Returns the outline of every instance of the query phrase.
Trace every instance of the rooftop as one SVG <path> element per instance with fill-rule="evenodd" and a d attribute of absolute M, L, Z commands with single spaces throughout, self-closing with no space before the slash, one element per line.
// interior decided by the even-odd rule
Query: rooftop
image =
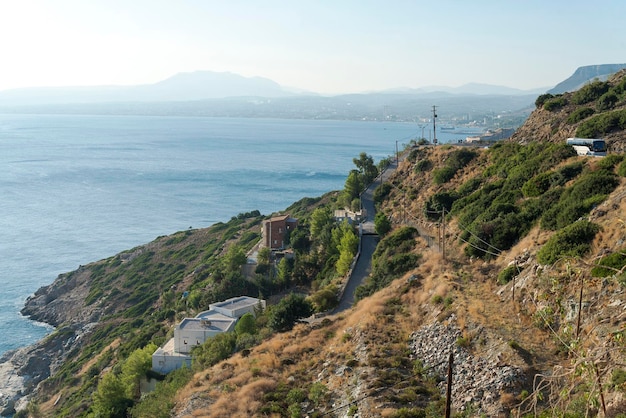
<path fill-rule="evenodd" d="M 261 300 L 256 298 L 245 296 L 241 296 L 228 299 L 227 300 L 211 304 L 210 307 L 212 309 L 216 307 L 219 308 L 226 308 L 231 310 L 254 306 L 258 305 Z M 201 313 L 196 317 L 199 317 L 206 312 L 212 312 L 210 311 L 206 311 Z"/>
<path fill-rule="evenodd" d="M 181 330 L 201 330 L 212 331 L 227 332 L 236 320 L 236 318 L 232 318 L 213 311 L 204 311 L 204 316 L 200 317 L 198 316 L 194 318 L 184 318 L 180 323 L 178 327 Z"/>

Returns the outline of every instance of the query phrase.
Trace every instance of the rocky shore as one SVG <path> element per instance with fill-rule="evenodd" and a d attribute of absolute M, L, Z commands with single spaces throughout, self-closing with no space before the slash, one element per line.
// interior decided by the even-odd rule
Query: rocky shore
<path fill-rule="evenodd" d="M 38 290 L 35 294 L 28 298 L 21 312 L 32 319 L 51 325 L 57 328 L 50 335 L 34 344 L 5 353 L 0 359 L 0 416 L 10 415 L 27 402 L 28 395 L 34 392 L 40 383 L 54 373 L 80 344 L 82 337 L 89 332 L 101 317 L 101 312 L 85 306 L 84 300 L 89 290 L 89 270 L 80 266 L 76 271 L 59 275 L 53 283 Z"/>

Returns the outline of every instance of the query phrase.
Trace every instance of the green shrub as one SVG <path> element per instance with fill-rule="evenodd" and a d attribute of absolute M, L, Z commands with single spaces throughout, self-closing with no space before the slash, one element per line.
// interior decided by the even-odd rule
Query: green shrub
<path fill-rule="evenodd" d="M 541 195 L 547 191 L 551 186 L 555 177 L 555 172 L 543 172 L 526 181 L 522 187 L 522 192 L 524 196 L 529 197 L 536 197 Z"/>
<path fill-rule="evenodd" d="M 519 274 L 519 270 L 518 266 L 514 265 L 511 265 L 502 270 L 498 275 L 498 276 L 497 280 L 499 284 L 505 284 L 509 282 L 515 277 Z"/>
<path fill-rule="evenodd" d="M 562 194 L 557 204 L 546 210 L 541 219 L 541 227 L 550 230 L 556 230 L 569 225 L 581 217 L 587 214 L 595 206 L 602 202 L 619 184 L 619 180 L 616 175 L 611 172 L 604 170 L 600 170 L 595 172 L 590 172 L 580 178 L 569 188 Z"/>
<path fill-rule="evenodd" d="M 618 130 L 626 129 L 626 109 L 621 109 L 599 114 L 589 118 L 580 124 L 576 131 L 576 137 L 595 138 L 603 136 L 605 134 Z"/>
<path fill-rule="evenodd" d="M 589 107 L 581 107 L 572 112 L 567 119 L 567 123 L 572 124 L 574 124 L 581 121 L 594 114 L 595 113 L 594 109 L 593 109 Z"/>
<path fill-rule="evenodd" d="M 433 171 L 433 183 L 438 185 L 445 184 L 453 178 L 457 171 L 457 169 L 451 166 L 444 166 L 444 167 L 437 169 Z"/>
<path fill-rule="evenodd" d="M 442 211 L 449 212 L 452 208 L 453 204 L 456 199 L 456 194 L 449 192 L 445 191 L 443 192 L 436 193 L 429 198 L 425 205 L 425 209 L 426 215 L 429 219 L 433 220 L 437 220 L 441 218 Z"/>
<path fill-rule="evenodd" d="M 535 102 L 536 109 L 537 108 L 543 107 L 544 103 L 548 100 L 554 98 L 554 95 L 553 95 L 549 93 L 539 95 Z"/>
<path fill-rule="evenodd" d="M 559 177 L 559 185 L 564 185 L 568 181 L 575 178 L 582 172 L 583 166 L 582 162 L 579 161 L 574 163 L 566 165 L 557 170 L 557 174 Z"/>
<path fill-rule="evenodd" d="M 572 103 L 579 105 L 585 104 L 597 100 L 609 90 L 610 86 L 608 82 L 597 81 L 593 81 L 573 93 L 572 98 Z"/>
<path fill-rule="evenodd" d="M 622 177 L 626 177 L 626 159 L 619 164 L 617 171 L 618 175 Z"/>
<path fill-rule="evenodd" d="M 392 188 L 391 184 L 387 183 L 383 183 L 374 190 L 373 197 L 374 202 L 378 204 L 382 203 L 388 196 L 391 192 Z"/>
<path fill-rule="evenodd" d="M 566 256 L 577 257 L 583 257 L 591 248 L 591 242 L 600 228 L 598 225 L 585 220 L 581 220 L 558 231 L 541 247 L 537 254 L 537 260 L 543 264 L 552 264 L 561 258 Z"/>
<path fill-rule="evenodd" d="M 563 107 L 567 104 L 567 100 L 562 96 L 556 96 L 550 99 L 549 99 L 544 102 L 543 108 L 548 111 L 554 111 L 559 109 Z"/>
<path fill-rule="evenodd" d="M 377 212 L 375 216 L 374 223 L 376 233 L 380 236 L 386 235 L 391 229 L 391 223 L 388 217 L 382 212 Z"/>
<path fill-rule="evenodd" d="M 414 171 L 417 173 L 424 172 L 431 170 L 433 166 L 432 162 L 428 159 L 424 159 L 417 161 L 414 167 Z"/>
<path fill-rule="evenodd" d="M 620 100 L 614 92 L 610 91 L 601 96 L 598 100 L 596 106 L 599 112 L 607 111 L 614 108 L 616 103 Z"/>
<path fill-rule="evenodd" d="M 483 179 L 479 177 L 474 177 L 463 184 L 456 190 L 456 195 L 460 197 L 464 197 L 469 195 L 475 191 L 479 189 L 483 182 Z"/>
<path fill-rule="evenodd" d="M 610 171 L 614 170 L 614 168 L 620 164 L 624 159 L 623 154 L 610 154 L 603 158 L 598 161 L 598 167 L 605 170 Z"/>
<path fill-rule="evenodd" d="M 599 260 L 598 264 L 591 269 L 591 273 L 593 277 L 606 277 L 611 276 L 615 274 L 623 268 L 626 264 L 626 253 L 623 251 L 619 251 L 608 255 Z"/>

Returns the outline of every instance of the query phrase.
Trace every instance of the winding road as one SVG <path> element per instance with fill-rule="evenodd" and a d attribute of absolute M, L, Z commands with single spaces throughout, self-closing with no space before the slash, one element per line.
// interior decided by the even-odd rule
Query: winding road
<path fill-rule="evenodd" d="M 371 263 L 373 252 L 375 251 L 379 238 L 374 229 L 375 207 L 373 197 L 374 190 L 383 183 L 394 173 L 397 168 L 398 163 L 394 160 L 381 174 L 361 195 L 361 204 L 367 216 L 365 221 L 361 225 L 361 235 L 360 233 L 361 247 L 360 254 L 346 286 L 339 304 L 331 314 L 342 312 L 348 309 L 354 304 L 356 288 L 368 277 L 371 271 Z"/>

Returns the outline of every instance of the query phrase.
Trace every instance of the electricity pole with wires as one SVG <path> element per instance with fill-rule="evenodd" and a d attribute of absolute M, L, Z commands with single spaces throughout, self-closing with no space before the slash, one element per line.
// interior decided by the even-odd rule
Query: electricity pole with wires
<path fill-rule="evenodd" d="M 433 144 L 436 145 L 437 145 L 436 131 L 436 120 L 437 116 L 436 111 L 437 106 L 433 105 L 432 107 L 433 117 Z"/>

